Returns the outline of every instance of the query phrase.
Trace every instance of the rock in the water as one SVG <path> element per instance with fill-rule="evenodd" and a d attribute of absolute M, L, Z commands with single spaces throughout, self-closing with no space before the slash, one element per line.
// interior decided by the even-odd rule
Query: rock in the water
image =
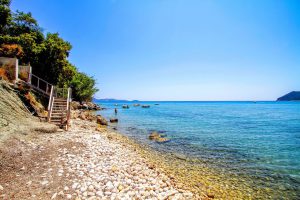
<path fill-rule="evenodd" d="M 129 105 L 123 105 L 122 108 L 127 109 L 129 108 Z"/>
<path fill-rule="evenodd" d="M 155 131 L 153 132 L 149 135 L 149 139 L 152 140 L 153 140 L 159 143 L 162 143 L 170 141 L 171 140 L 165 137 L 166 135 L 164 134 L 162 135 Z"/>
<path fill-rule="evenodd" d="M 160 137 L 160 134 L 154 131 L 155 132 L 152 132 L 149 136 L 150 141 L 151 140 L 155 140 Z"/>
<path fill-rule="evenodd" d="M 170 141 L 170 139 L 162 137 L 160 137 L 156 139 L 156 142 L 162 143 Z"/>
<path fill-rule="evenodd" d="M 150 105 L 142 105 L 142 108 L 150 108 Z"/>
<path fill-rule="evenodd" d="M 101 125 L 108 125 L 108 124 L 107 120 L 100 115 L 97 115 L 97 123 Z"/>
<path fill-rule="evenodd" d="M 112 123 L 117 123 L 118 121 L 118 119 L 116 118 L 111 118 L 110 121 Z"/>

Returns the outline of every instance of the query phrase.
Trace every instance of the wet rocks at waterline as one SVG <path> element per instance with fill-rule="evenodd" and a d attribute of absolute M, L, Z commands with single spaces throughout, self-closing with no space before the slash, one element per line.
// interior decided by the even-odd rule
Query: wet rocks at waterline
<path fill-rule="evenodd" d="M 142 105 L 142 108 L 150 108 L 150 105 Z"/>
<path fill-rule="evenodd" d="M 170 140 L 168 137 L 167 139 L 165 134 L 161 134 L 155 131 L 153 132 L 149 135 L 149 139 L 155 141 L 159 143 L 162 143 L 170 141 Z"/>
<path fill-rule="evenodd" d="M 72 101 L 71 104 L 71 106 L 72 110 L 76 110 L 80 109 L 85 110 L 102 110 L 105 108 L 102 108 L 98 105 L 92 102 L 83 102 L 81 103 L 76 101 Z"/>
<path fill-rule="evenodd" d="M 118 119 L 116 118 L 110 118 L 110 122 L 113 123 L 117 123 L 118 121 Z"/>
<path fill-rule="evenodd" d="M 97 115 L 97 122 L 98 124 L 107 126 L 108 124 L 107 120 L 103 117 L 101 115 Z"/>

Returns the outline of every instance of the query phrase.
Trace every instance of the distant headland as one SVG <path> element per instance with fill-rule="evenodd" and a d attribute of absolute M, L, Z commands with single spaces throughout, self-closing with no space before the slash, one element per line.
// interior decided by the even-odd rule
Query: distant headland
<path fill-rule="evenodd" d="M 283 96 L 278 98 L 277 101 L 300 101 L 300 91 L 293 91 Z"/>
<path fill-rule="evenodd" d="M 140 100 L 127 100 L 119 99 L 107 98 L 101 99 L 93 98 L 93 101 L 99 101 L 114 102 L 137 102 Z"/>

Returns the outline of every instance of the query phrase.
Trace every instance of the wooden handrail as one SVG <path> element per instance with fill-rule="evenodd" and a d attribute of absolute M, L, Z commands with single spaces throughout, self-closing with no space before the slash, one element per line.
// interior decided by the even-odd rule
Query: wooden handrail
<path fill-rule="evenodd" d="M 32 87 L 36 88 L 36 89 L 41 91 L 48 95 L 49 95 L 49 87 L 50 89 L 53 85 L 35 75 L 31 73 L 29 75 L 30 78 L 27 83 L 31 85 Z M 36 81 L 33 81 L 34 80 Z"/>
<path fill-rule="evenodd" d="M 53 95 L 54 86 L 51 86 L 51 90 L 49 99 L 48 108 L 48 112 L 50 109 L 51 103 Z"/>
<path fill-rule="evenodd" d="M 50 85 L 53 85 L 51 84 L 45 80 L 31 73 L 31 78 L 32 76 Z"/>
<path fill-rule="evenodd" d="M 70 88 L 68 88 L 68 92 L 67 103 L 67 119 L 66 130 L 68 130 L 70 119 L 71 115 L 70 108 L 71 106 L 70 105 L 71 101 L 72 97 L 71 99 L 72 93 L 72 89 Z"/>
<path fill-rule="evenodd" d="M 53 108 L 53 93 L 54 87 L 52 84 L 51 88 L 50 97 L 49 96 L 48 111 L 48 122 L 50 122 L 52 110 Z"/>

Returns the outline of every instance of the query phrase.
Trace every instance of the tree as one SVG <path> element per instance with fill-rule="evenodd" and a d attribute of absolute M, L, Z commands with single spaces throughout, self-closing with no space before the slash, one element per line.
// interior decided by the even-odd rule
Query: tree
<path fill-rule="evenodd" d="M 86 75 L 85 73 L 78 72 L 77 68 L 68 61 L 69 54 L 72 48 L 71 44 L 60 37 L 58 33 L 49 33 L 45 36 L 42 29 L 39 25 L 36 19 L 35 20 L 30 12 L 26 13 L 20 11 L 12 12 L 9 7 L 10 5 L 10 0 L 0 0 L 0 56 L 14 57 L 18 58 L 21 64 L 31 64 L 34 74 L 44 79 L 50 83 L 62 87 L 66 87 L 73 86 L 73 95 L 75 99 L 81 101 L 90 100 L 94 93 L 98 91 L 95 87 L 95 79 Z"/>
<path fill-rule="evenodd" d="M 71 85 L 73 93 L 72 94 L 73 98 L 79 101 L 90 101 L 92 98 L 93 94 L 95 94 L 98 90 L 95 86 L 96 82 L 95 81 L 92 77 L 87 76 L 86 74 L 82 73 L 78 72 L 80 73 L 76 73 L 71 82 Z"/>
<path fill-rule="evenodd" d="M 0 0 L 0 33 L 2 34 L 4 31 L 5 25 L 6 27 L 9 23 L 11 19 L 11 12 L 9 7 L 10 5 L 10 0 Z"/>
<path fill-rule="evenodd" d="M 67 57 L 69 56 L 69 52 L 72 48 L 70 43 L 65 41 L 61 38 L 59 37 L 58 33 L 53 34 L 49 33 L 48 33 L 45 40 L 43 42 L 39 47 L 38 54 L 38 59 L 33 63 L 31 64 L 36 67 L 34 69 L 33 67 L 33 72 L 37 75 L 44 78 L 45 79 L 51 83 L 57 84 L 59 79 L 60 74 L 63 73 L 64 68 L 69 64 Z"/>

